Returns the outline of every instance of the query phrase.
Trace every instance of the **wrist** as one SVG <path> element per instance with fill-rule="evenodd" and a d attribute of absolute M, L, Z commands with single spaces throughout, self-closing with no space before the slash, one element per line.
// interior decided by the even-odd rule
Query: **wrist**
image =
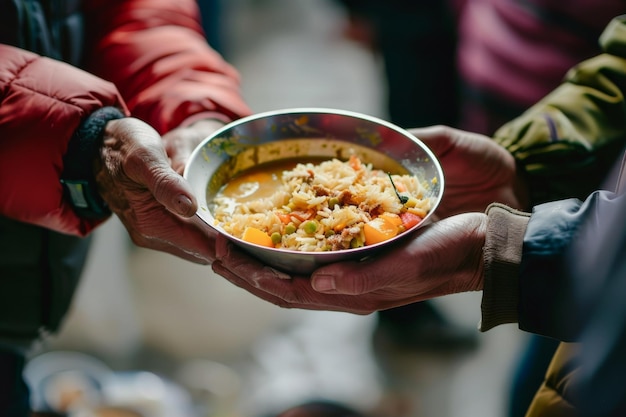
<path fill-rule="evenodd" d="M 522 254 L 523 240 L 530 214 L 518 211 L 501 204 L 491 204 L 486 210 L 487 222 L 484 248 L 483 252 L 484 260 L 483 297 L 481 307 L 482 317 L 480 329 L 485 331 L 503 323 L 514 323 L 518 322 L 519 286 L 519 273 Z"/>
<path fill-rule="evenodd" d="M 111 120 L 123 118 L 124 114 L 115 107 L 105 107 L 96 111 L 81 123 L 68 143 L 68 147 L 63 159 L 64 167 L 60 180 L 64 189 L 64 195 L 79 217 L 94 219 L 103 219 L 109 216 L 111 212 L 105 201 L 101 197 L 98 191 L 94 173 L 94 164 L 100 154 L 105 126 Z"/>

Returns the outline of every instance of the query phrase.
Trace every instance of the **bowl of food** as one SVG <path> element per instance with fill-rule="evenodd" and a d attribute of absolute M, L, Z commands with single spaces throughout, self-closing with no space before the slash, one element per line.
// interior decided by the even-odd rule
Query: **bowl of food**
<path fill-rule="evenodd" d="M 361 260 L 387 249 L 431 220 L 444 192 L 444 176 L 440 163 L 428 147 L 407 131 L 379 118 L 349 111 L 320 108 L 297 108 L 259 113 L 228 124 L 204 140 L 193 152 L 183 174 L 191 185 L 199 203 L 197 215 L 207 226 L 224 235 L 235 244 L 268 265 L 293 275 L 307 275 L 320 266 L 346 260 Z"/>

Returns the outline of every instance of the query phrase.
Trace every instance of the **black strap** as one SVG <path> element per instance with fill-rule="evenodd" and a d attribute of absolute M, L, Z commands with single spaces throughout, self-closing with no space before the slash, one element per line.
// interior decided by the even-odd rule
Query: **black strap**
<path fill-rule="evenodd" d="M 111 120 L 123 118 L 124 114 L 115 107 L 105 107 L 91 114 L 78 128 L 69 143 L 67 151 L 64 157 L 64 170 L 61 177 L 61 182 L 64 186 L 66 198 L 70 201 L 74 209 L 79 216 L 92 219 L 99 219 L 107 217 L 112 213 L 98 192 L 93 169 L 93 163 L 98 156 L 102 141 L 105 125 Z"/>

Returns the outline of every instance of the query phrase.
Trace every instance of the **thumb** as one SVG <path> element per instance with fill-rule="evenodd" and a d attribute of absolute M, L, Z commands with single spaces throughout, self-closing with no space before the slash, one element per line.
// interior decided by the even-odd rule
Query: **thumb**
<path fill-rule="evenodd" d="M 369 269 L 361 263 L 351 262 L 344 262 L 319 268 L 314 272 L 310 278 L 312 288 L 316 291 L 322 293 L 352 295 L 360 295 L 369 293 L 381 288 L 382 280 L 376 278 L 376 270 Z"/>
<path fill-rule="evenodd" d="M 122 143 L 122 149 L 121 154 L 125 155 L 122 162 L 123 170 L 131 181 L 143 188 L 147 188 L 153 197 L 169 211 L 184 217 L 191 217 L 197 212 L 197 201 L 190 186 L 185 179 L 171 168 L 161 137 L 156 131 L 144 122 L 131 118 L 119 120 L 120 124 L 112 128 L 117 129 L 118 137 Z"/>
<path fill-rule="evenodd" d="M 151 155 L 144 155 L 144 161 L 149 161 L 141 166 L 137 166 L 134 177 L 137 181 L 145 186 L 153 196 L 155 200 L 171 212 L 187 218 L 191 217 L 196 213 L 198 205 L 190 185 L 184 178 L 170 167 L 165 153 L 162 149 L 146 148 L 145 152 L 151 153 Z"/>
<path fill-rule="evenodd" d="M 188 183 L 177 173 L 167 166 L 162 173 L 151 178 L 146 184 L 156 200 L 164 206 L 169 211 L 177 214 L 183 217 L 189 218 L 195 215 L 198 206 L 197 201 Z"/>

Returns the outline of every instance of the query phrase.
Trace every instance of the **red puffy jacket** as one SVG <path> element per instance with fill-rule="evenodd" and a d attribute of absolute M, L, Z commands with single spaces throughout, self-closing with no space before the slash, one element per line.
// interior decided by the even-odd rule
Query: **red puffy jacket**
<path fill-rule="evenodd" d="M 95 110 L 105 106 L 115 106 L 153 126 L 161 134 L 201 117 L 213 117 L 228 122 L 251 113 L 240 94 L 238 73 L 208 46 L 199 19 L 197 4 L 192 0 L 89 0 L 82 3 L 84 23 L 84 70 L 16 47 L 0 44 L 0 215 L 12 219 L 68 234 L 85 236 L 99 223 L 77 217 L 65 199 L 59 179 L 63 169 L 63 157 L 69 140 L 81 121 Z"/>

